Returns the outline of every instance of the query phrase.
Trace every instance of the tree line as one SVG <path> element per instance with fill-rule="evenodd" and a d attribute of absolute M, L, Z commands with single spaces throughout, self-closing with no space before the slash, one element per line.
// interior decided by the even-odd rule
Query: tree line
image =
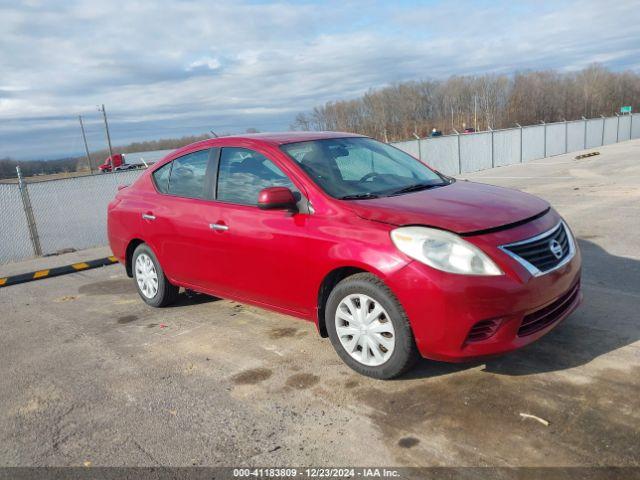
<path fill-rule="evenodd" d="M 23 162 L 14 160 L 10 158 L 0 159 L 0 179 L 17 178 L 16 167 L 20 165 L 23 176 L 27 177 L 36 175 L 61 173 L 75 171 L 79 160 L 75 158 L 66 158 L 51 160 L 36 160 Z"/>
<path fill-rule="evenodd" d="M 86 156 L 48 160 L 36 160 L 18 161 L 7 157 L 0 160 L 0 179 L 13 178 L 17 177 L 16 168 L 19 164 L 24 177 L 84 171 L 90 171 Z M 210 138 L 208 134 L 196 135 L 130 143 L 126 145 L 112 147 L 113 153 L 127 153 L 171 149 L 175 149 L 199 141 Z M 109 155 L 108 148 L 97 151 L 91 152 L 92 167 L 96 171 L 98 165 L 102 164 Z"/>
<path fill-rule="evenodd" d="M 299 113 L 290 127 L 295 130 L 323 130 L 344 131 L 363 134 L 386 141 L 406 140 L 417 135 L 424 138 L 434 128 L 446 134 L 470 128 L 478 130 L 498 129 L 531 124 L 596 117 L 601 115 L 610 116 L 619 111 L 620 107 L 631 105 L 636 112 L 640 104 L 640 74 L 629 71 L 613 72 L 600 65 L 594 64 L 580 71 L 563 73 L 553 70 L 519 72 L 512 75 L 491 74 L 468 76 L 452 76 L 445 80 L 427 80 L 402 82 L 378 89 L 371 89 L 359 98 L 333 101 L 315 107 L 312 111 Z"/>
<path fill-rule="evenodd" d="M 161 150 L 172 150 L 203 140 L 211 138 L 209 134 L 202 134 L 200 135 L 193 135 L 176 138 L 167 138 L 147 141 L 133 142 L 126 145 L 112 147 L 113 153 L 131 153 Z M 109 152 L 107 148 L 95 152 L 91 152 L 91 157 L 94 170 L 108 158 Z M 77 170 L 88 169 L 86 156 L 76 158 L 78 162 Z"/>

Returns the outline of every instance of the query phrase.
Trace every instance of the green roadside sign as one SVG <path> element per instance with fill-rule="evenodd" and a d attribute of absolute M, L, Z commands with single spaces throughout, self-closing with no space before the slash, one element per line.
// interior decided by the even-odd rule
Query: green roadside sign
<path fill-rule="evenodd" d="M 624 106 L 620 108 L 620 112 L 623 113 L 631 113 L 632 111 L 632 106 Z"/>

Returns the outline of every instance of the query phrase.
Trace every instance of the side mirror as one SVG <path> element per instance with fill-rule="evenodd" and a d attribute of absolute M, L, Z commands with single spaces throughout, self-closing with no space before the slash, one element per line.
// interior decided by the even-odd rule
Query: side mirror
<path fill-rule="evenodd" d="M 261 190 L 258 196 L 258 208 L 265 210 L 273 210 L 278 209 L 297 211 L 296 201 L 292 192 L 288 187 L 269 187 Z"/>

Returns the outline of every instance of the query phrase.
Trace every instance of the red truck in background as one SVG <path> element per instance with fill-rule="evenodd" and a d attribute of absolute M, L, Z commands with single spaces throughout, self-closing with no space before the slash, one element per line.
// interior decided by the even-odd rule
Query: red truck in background
<path fill-rule="evenodd" d="M 105 173 L 115 171 L 127 170 L 140 168 L 149 166 L 143 160 L 138 162 L 127 162 L 127 159 L 125 158 L 125 154 L 114 154 L 108 157 L 98 168 L 101 173 Z"/>

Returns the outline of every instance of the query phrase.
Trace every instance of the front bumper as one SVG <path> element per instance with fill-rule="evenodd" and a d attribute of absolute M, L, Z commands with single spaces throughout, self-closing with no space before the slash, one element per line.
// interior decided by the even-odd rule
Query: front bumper
<path fill-rule="evenodd" d="M 499 276 L 474 276 L 456 275 L 438 271 L 418 262 L 412 262 L 386 280 L 403 306 L 410 321 L 419 351 L 426 358 L 445 361 L 456 362 L 502 354 L 522 347 L 533 342 L 547 333 L 574 311 L 581 302 L 582 296 L 580 290 L 581 256 L 577 245 L 572 259 L 561 267 L 549 273 L 537 276 L 532 275 L 520 264 L 495 247 L 517 238 L 527 238 L 532 232 L 546 230 L 557 218 L 543 218 L 507 233 L 503 232 L 466 240 L 472 241 L 489 253 L 506 274 Z M 499 326 L 489 338 L 474 341 L 468 337 L 474 325 L 488 320 L 494 321 Z M 536 325 L 530 323 L 542 319 Z"/>

